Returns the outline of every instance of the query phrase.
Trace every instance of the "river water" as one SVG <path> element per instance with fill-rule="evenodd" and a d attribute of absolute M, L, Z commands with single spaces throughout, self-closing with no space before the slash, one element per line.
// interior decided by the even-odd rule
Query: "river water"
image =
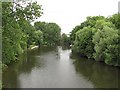
<path fill-rule="evenodd" d="M 59 46 L 60 47 L 43 47 L 38 49 L 30 50 L 23 54 L 18 58 L 20 59 L 18 62 L 11 64 L 7 70 L 3 73 L 3 84 L 5 88 L 118 88 L 119 84 L 118 80 L 119 82 L 118 74 L 120 70 L 118 67 L 114 67 L 103 64 L 105 63 L 100 62 L 96 62 L 93 60 L 88 60 L 77 56 L 72 54 L 70 49 L 63 48 Z"/>

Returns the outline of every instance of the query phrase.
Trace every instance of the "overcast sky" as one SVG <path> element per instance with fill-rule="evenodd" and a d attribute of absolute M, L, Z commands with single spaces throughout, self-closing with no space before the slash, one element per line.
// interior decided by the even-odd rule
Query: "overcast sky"
<path fill-rule="evenodd" d="M 54 22 L 58 24 L 60 26 L 63 33 L 67 33 L 67 34 L 77 25 L 81 25 L 79 24 L 85 20 L 87 16 L 94 16 L 98 15 L 109 16 L 118 12 L 118 1 L 120 1 L 120 0 L 35 0 L 39 3 L 38 4 L 42 5 L 43 11 L 44 14 L 36 21 L 39 21 Z"/>

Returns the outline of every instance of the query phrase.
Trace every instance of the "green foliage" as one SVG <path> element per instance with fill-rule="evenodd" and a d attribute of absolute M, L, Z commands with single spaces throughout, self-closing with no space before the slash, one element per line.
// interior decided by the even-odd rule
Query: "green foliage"
<path fill-rule="evenodd" d="M 95 26 L 96 29 L 99 30 L 97 29 L 102 30 L 104 26 L 107 26 L 111 28 L 115 28 L 115 25 L 111 22 L 104 20 L 97 20 Z"/>
<path fill-rule="evenodd" d="M 70 37 L 65 34 L 66 33 L 63 33 L 61 39 L 61 43 L 62 45 L 66 45 L 69 46 L 70 44 Z"/>
<path fill-rule="evenodd" d="M 2 29 L 3 39 L 2 37 L 3 48 L 2 52 L 3 64 L 8 64 L 12 62 L 17 60 L 17 56 L 22 53 L 24 53 L 22 52 L 28 48 L 33 45 L 33 46 L 38 45 L 38 46 L 45 45 L 58 45 L 60 42 L 61 34 L 61 30 L 59 26 L 55 23 L 54 23 L 36 22 L 34 26 L 30 25 L 32 24 L 30 23 L 39 17 L 43 14 L 41 6 L 36 3 L 38 2 L 23 1 L 19 0 L 21 1 L 14 1 L 13 3 L 9 2 L 3 2 L 2 5 Z"/>
<path fill-rule="evenodd" d="M 116 66 L 120 66 L 120 62 L 119 57 L 120 59 L 120 53 L 118 52 L 120 47 L 119 43 L 120 39 L 119 30 L 119 23 L 120 17 L 119 19 L 119 14 L 116 14 L 111 17 L 107 18 L 105 18 L 102 16 L 87 17 L 87 20 L 80 25 L 81 26 L 76 26 L 73 30 L 70 36 L 70 37 L 72 41 L 72 51 L 78 53 L 79 55 L 86 56 L 89 58 L 92 58 L 96 60 L 97 61 L 103 61 L 107 64 Z"/>
<path fill-rule="evenodd" d="M 71 44 L 73 44 L 74 40 L 75 40 L 76 34 L 75 33 L 81 29 L 82 29 L 81 26 L 77 25 L 72 31 L 70 35 Z"/>
<path fill-rule="evenodd" d="M 118 65 L 119 56 L 118 53 L 119 55 L 118 50 L 118 38 L 119 38 L 118 34 L 118 30 L 114 30 L 114 29 L 107 26 L 103 26 L 105 27 L 101 30 L 98 30 L 93 37 L 93 43 L 95 44 L 95 48 L 94 46 L 95 51 L 94 56 L 95 60 L 99 61 L 101 60 L 103 61 L 107 64 L 114 65 Z"/>
<path fill-rule="evenodd" d="M 75 52 L 80 53 L 80 55 L 84 56 L 84 55 L 88 57 L 88 58 L 92 58 L 92 55 L 94 51 L 93 47 L 94 49 L 94 44 L 92 42 L 92 37 L 94 33 L 94 29 L 89 27 L 83 27 L 85 28 L 81 29 L 77 32 L 76 31 L 76 36 L 73 47 L 73 51 L 77 51 Z"/>
<path fill-rule="evenodd" d="M 63 34 L 61 38 L 61 28 L 55 23 L 37 22 L 35 22 L 33 27 L 30 23 L 39 17 L 43 14 L 41 6 L 36 3 L 38 2 L 32 2 L 26 1 L 23 3 L 22 1 L 18 2 L 12 2 L 14 3 L 8 2 L 3 2 L 2 5 L 2 45 L 3 49 L 2 52 L 3 64 L 9 64 L 9 63 L 17 60 L 17 56 L 23 52 L 26 49 L 32 45 L 50 45 L 48 46 L 55 45 L 59 45 L 61 40 L 63 44 L 72 44 L 72 50 L 77 53 L 81 55 L 86 56 L 89 58 L 93 58 L 97 61 L 104 61 L 106 64 L 118 66 L 120 65 L 120 59 L 119 61 L 120 55 L 118 51 L 119 51 L 120 45 L 119 46 L 120 38 L 119 32 L 120 28 L 120 14 L 115 14 L 108 18 L 102 17 L 104 16 L 99 16 L 87 17 L 86 21 L 85 21 L 79 25 L 76 26 L 71 33 L 69 38 L 66 34 Z"/>
<path fill-rule="evenodd" d="M 41 30 L 39 31 L 45 32 L 47 24 L 46 22 L 36 22 L 35 21 L 34 26 L 36 29 L 37 30 Z"/>
<path fill-rule="evenodd" d="M 27 47 L 28 47 L 33 44 L 38 45 L 42 44 L 43 39 L 42 41 L 43 37 L 42 36 L 42 32 L 35 29 L 35 27 L 31 25 L 28 21 L 24 20 L 20 21 L 21 20 L 18 21 L 23 32 L 24 32 L 26 36 L 24 37 L 26 37 Z"/>
<path fill-rule="evenodd" d="M 39 30 L 37 31 L 35 31 L 34 34 L 34 39 L 35 45 L 40 45 L 38 46 L 42 45 L 43 41 L 43 33 Z"/>
<path fill-rule="evenodd" d="M 116 28 L 120 30 L 120 14 L 115 14 L 110 17 L 106 19 L 109 19 L 107 20 L 113 23 L 116 27 Z"/>
<path fill-rule="evenodd" d="M 87 20 L 82 23 L 81 24 L 76 26 L 72 31 L 70 35 L 71 43 L 72 45 L 75 40 L 76 34 L 75 33 L 81 29 L 85 28 L 83 27 L 88 27 L 88 26 L 92 28 L 93 28 L 97 27 L 95 26 L 97 22 L 96 21 L 100 20 L 104 20 L 106 19 L 102 16 L 94 16 L 92 17 L 90 16 L 86 18 Z"/>
<path fill-rule="evenodd" d="M 37 36 L 37 40 L 39 35 L 40 37 L 41 39 L 41 34 L 36 34 L 36 30 L 35 29 L 30 23 L 30 21 L 32 21 L 36 19 L 37 17 L 41 16 L 42 12 L 41 11 L 41 6 L 37 5 L 37 3 L 36 2 L 32 2 L 26 3 L 26 5 L 21 2 L 16 3 L 15 1 L 14 3 L 8 2 L 3 2 L 2 5 L 2 45 L 3 43 L 2 48 L 3 48 L 2 51 L 2 58 L 3 64 L 8 64 L 12 62 L 17 60 L 17 56 L 22 53 L 26 48 L 27 50 L 27 45 L 29 46 L 34 41 L 36 40 L 32 40 Z M 38 44 L 39 39 L 38 41 L 36 41 Z M 31 42 L 30 40 L 31 38 Z"/>
<path fill-rule="evenodd" d="M 20 20 L 26 20 L 30 22 L 31 21 L 33 21 L 39 17 L 43 14 L 42 10 L 41 5 L 38 5 L 37 2 L 25 1 L 25 3 L 20 1 L 16 2 L 14 2 L 14 7 L 13 5 L 14 13 L 13 12 L 15 19 Z"/>
<path fill-rule="evenodd" d="M 16 59 L 16 55 L 21 53 L 23 49 L 21 47 L 22 42 L 24 34 L 23 31 L 22 33 L 18 23 L 17 22 L 11 13 L 13 11 L 10 11 L 11 5 L 9 2 L 9 4 L 7 3 L 3 3 L 3 9 L 2 7 L 3 11 L 2 9 L 3 13 L 2 11 L 3 18 L 2 16 L 3 22 L 2 21 L 3 25 L 2 23 L 3 27 L 2 25 L 3 29 L 3 34 L 2 32 L 3 39 L 2 37 L 3 41 L 2 39 L 3 43 L 2 41 L 3 47 L 3 51 L 2 49 L 3 55 L 2 55 L 3 57 L 3 63 L 7 63 L 6 64 L 10 63 L 10 62 L 15 60 Z M 7 6 L 7 5 L 10 5 L 9 9 Z"/>
<path fill-rule="evenodd" d="M 35 25 L 35 27 L 39 32 L 39 30 L 42 31 L 43 35 L 43 44 L 46 45 L 56 45 L 60 44 L 60 42 L 61 34 L 60 36 L 61 31 L 60 27 L 55 23 L 51 23 L 41 22 L 35 22 L 34 27 Z"/>

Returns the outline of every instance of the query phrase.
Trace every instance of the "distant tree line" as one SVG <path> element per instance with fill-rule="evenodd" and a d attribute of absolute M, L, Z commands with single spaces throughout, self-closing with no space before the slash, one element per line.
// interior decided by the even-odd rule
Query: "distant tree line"
<path fill-rule="evenodd" d="M 40 22 L 36 22 L 35 21 L 34 26 L 37 31 L 41 31 L 43 34 L 42 33 L 43 37 L 43 41 L 42 44 L 45 45 L 49 46 L 47 45 L 51 46 L 49 45 L 60 45 L 61 33 L 61 29 L 56 23 L 52 23 L 42 22 L 38 21 Z"/>

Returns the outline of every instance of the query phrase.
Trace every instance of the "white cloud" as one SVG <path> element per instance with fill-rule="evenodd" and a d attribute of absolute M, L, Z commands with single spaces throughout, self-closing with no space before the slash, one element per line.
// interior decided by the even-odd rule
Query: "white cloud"
<path fill-rule="evenodd" d="M 65 33 L 69 33 L 72 29 L 73 28 L 77 25 L 78 25 L 82 22 L 84 21 L 87 16 L 92 16 L 99 15 L 108 16 L 118 12 L 118 1 L 120 0 L 35 0 L 41 5 L 42 5 L 43 10 L 44 14 L 36 21 L 56 22 L 54 23 L 57 23 L 61 28 L 63 30 L 61 31 Z"/>

